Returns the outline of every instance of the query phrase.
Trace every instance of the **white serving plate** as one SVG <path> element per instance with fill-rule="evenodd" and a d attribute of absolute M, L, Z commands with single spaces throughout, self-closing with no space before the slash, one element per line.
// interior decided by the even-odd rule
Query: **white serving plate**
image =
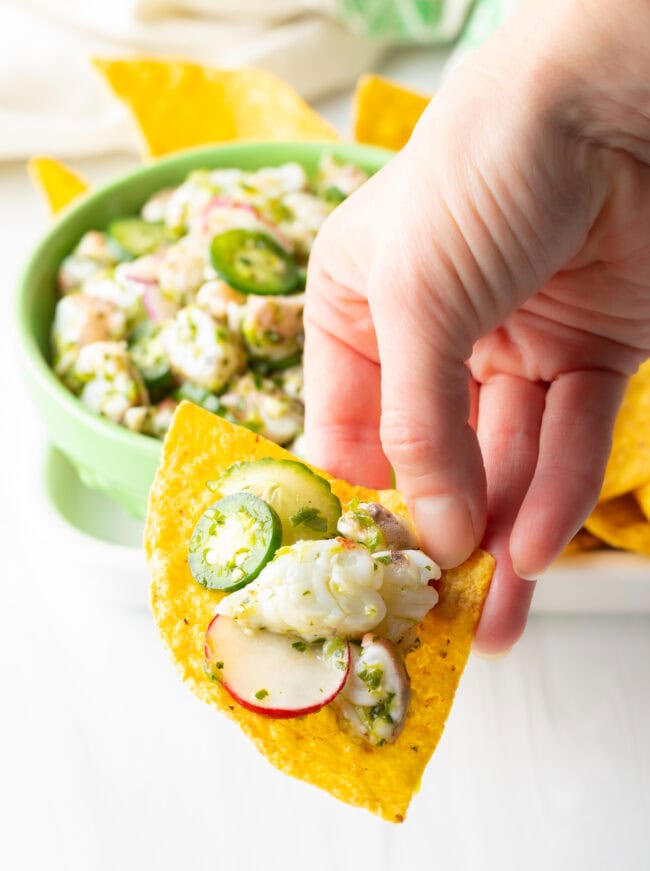
<path fill-rule="evenodd" d="M 85 487 L 66 458 L 56 448 L 48 447 L 41 452 L 41 463 L 35 467 L 30 486 L 24 492 L 25 506 L 47 540 L 42 543 L 48 550 L 87 568 L 85 576 L 89 592 L 104 597 L 114 605 L 140 609 L 148 608 L 148 577 L 141 546 L 143 523 L 127 516 L 120 507 L 104 496 Z M 650 613 L 650 558 L 617 551 L 605 551 L 580 554 L 559 559 L 538 581 L 532 608 L 533 613 L 591 614 L 596 613 Z"/>

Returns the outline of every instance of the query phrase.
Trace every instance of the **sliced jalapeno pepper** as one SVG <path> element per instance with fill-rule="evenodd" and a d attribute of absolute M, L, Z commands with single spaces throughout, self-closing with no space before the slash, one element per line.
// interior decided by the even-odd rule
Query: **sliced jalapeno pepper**
<path fill-rule="evenodd" d="M 293 256 L 288 252 L 274 239 L 264 232 L 241 229 L 233 229 L 214 236 L 211 245 L 211 259 L 213 267 L 223 280 L 235 289 L 243 293 L 266 295 L 286 295 L 301 289 L 301 272 Z"/>
<path fill-rule="evenodd" d="M 218 500 L 203 514 L 194 530 L 189 547 L 189 567 L 195 580 L 209 589 L 231 592 L 241 588 L 255 579 L 262 569 L 273 557 L 281 542 L 282 528 L 278 514 L 268 503 L 251 493 L 235 493 Z"/>

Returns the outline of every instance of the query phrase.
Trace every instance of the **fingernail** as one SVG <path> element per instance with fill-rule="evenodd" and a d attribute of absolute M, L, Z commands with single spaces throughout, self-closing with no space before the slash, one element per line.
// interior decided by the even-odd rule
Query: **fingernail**
<path fill-rule="evenodd" d="M 415 522 L 428 554 L 443 568 L 450 568 L 458 565 L 467 559 L 475 549 L 476 544 L 471 514 L 468 504 L 462 496 L 452 494 L 432 497 L 422 497 L 415 500 L 414 509 Z"/>
<path fill-rule="evenodd" d="M 494 660 L 501 659 L 508 655 L 511 651 L 513 647 L 511 647 L 503 651 L 496 653 L 489 653 L 481 652 L 477 650 L 472 651 L 474 655 L 482 659 L 489 660 Z"/>
<path fill-rule="evenodd" d="M 537 581 L 539 573 L 525 573 L 521 571 L 514 566 L 513 565 L 513 570 L 518 577 L 524 580 L 529 581 Z"/>

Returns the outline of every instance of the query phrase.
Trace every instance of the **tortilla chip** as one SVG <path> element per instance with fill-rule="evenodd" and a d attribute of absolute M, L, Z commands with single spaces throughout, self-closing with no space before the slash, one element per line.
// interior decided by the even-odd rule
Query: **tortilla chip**
<path fill-rule="evenodd" d="M 406 144 L 420 116 L 429 103 L 431 97 L 405 88 L 387 79 L 374 75 L 364 75 L 358 81 L 354 96 L 353 136 L 357 142 L 398 150 Z"/>
<path fill-rule="evenodd" d="M 644 363 L 630 380 L 614 428 L 612 451 L 610 455 L 599 500 L 604 501 L 631 491 L 650 481 L 650 359 Z"/>
<path fill-rule="evenodd" d="M 177 60 L 173 61 L 148 59 L 114 60 L 99 58 L 92 62 L 103 75 L 114 94 L 126 103 L 133 115 L 144 140 L 146 155 L 156 157 L 195 146 L 237 140 L 305 140 L 328 141 L 340 139 L 337 132 L 308 105 L 290 86 L 267 70 L 249 67 L 233 70 L 225 70 Z"/>
<path fill-rule="evenodd" d="M 52 158 L 43 156 L 34 156 L 28 162 L 28 172 L 33 183 L 46 200 L 51 214 L 55 214 L 72 201 L 88 190 L 89 184 L 86 180 L 64 164 Z"/>
<path fill-rule="evenodd" d="M 641 509 L 638 503 L 632 494 L 626 494 L 599 504 L 592 513 L 585 523 L 586 528 L 592 533 L 613 547 L 650 555 L 650 522 Z"/>
<path fill-rule="evenodd" d="M 579 530 L 563 551 L 562 555 L 567 556 L 588 551 L 596 550 L 605 547 L 604 542 L 584 528 Z"/>
<path fill-rule="evenodd" d="M 650 521 L 650 483 L 648 483 L 636 490 L 634 495 L 641 510 L 648 521 Z"/>
<path fill-rule="evenodd" d="M 221 595 L 194 582 L 187 564 L 187 546 L 197 520 L 216 497 L 205 485 L 234 462 L 264 457 L 293 458 L 290 453 L 259 436 L 186 402 L 179 406 L 164 445 L 162 462 L 151 490 L 145 533 L 145 546 L 152 577 L 152 608 L 158 627 L 183 678 L 200 698 L 232 717 L 273 765 L 285 772 L 323 788 L 341 800 L 365 808 L 393 822 L 401 822 L 443 730 L 490 583 L 495 560 L 488 554 L 478 551 L 461 567 L 444 573 L 440 583 L 440 602 L 427 616 L 421 628 L 421 646 L 407 657 L 407 663 L 412 682 L 412 700 L 404 730 L 394 744 L 375 748 L 341 730 L 330 707 L 300 719 L 270 719 L 238 706 L 220 684 L 210 680 L 204 669 L 204 635 Z M 344 503 L 356 496 L 369 500 L 378 499 L 390 509 L 406 513 L 402 497 L 395 491 L 376 491 L 354 486 L 318 472 L 332 482 L 332 489 Z"/>

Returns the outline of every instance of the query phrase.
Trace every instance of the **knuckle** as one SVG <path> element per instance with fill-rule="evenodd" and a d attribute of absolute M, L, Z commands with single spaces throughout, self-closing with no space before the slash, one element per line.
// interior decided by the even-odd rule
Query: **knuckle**
<path fill-rule="evenodd" d="M 407 421 L 406 415 L 398 414 L 385 414 L 382 418 L 380 430 L 380 436 L 383 449 L 386 455 L 392 464 L 403 469 L 418 470 L 431 463 L 434 452 L 434 444 L 430 428 Z"/>

